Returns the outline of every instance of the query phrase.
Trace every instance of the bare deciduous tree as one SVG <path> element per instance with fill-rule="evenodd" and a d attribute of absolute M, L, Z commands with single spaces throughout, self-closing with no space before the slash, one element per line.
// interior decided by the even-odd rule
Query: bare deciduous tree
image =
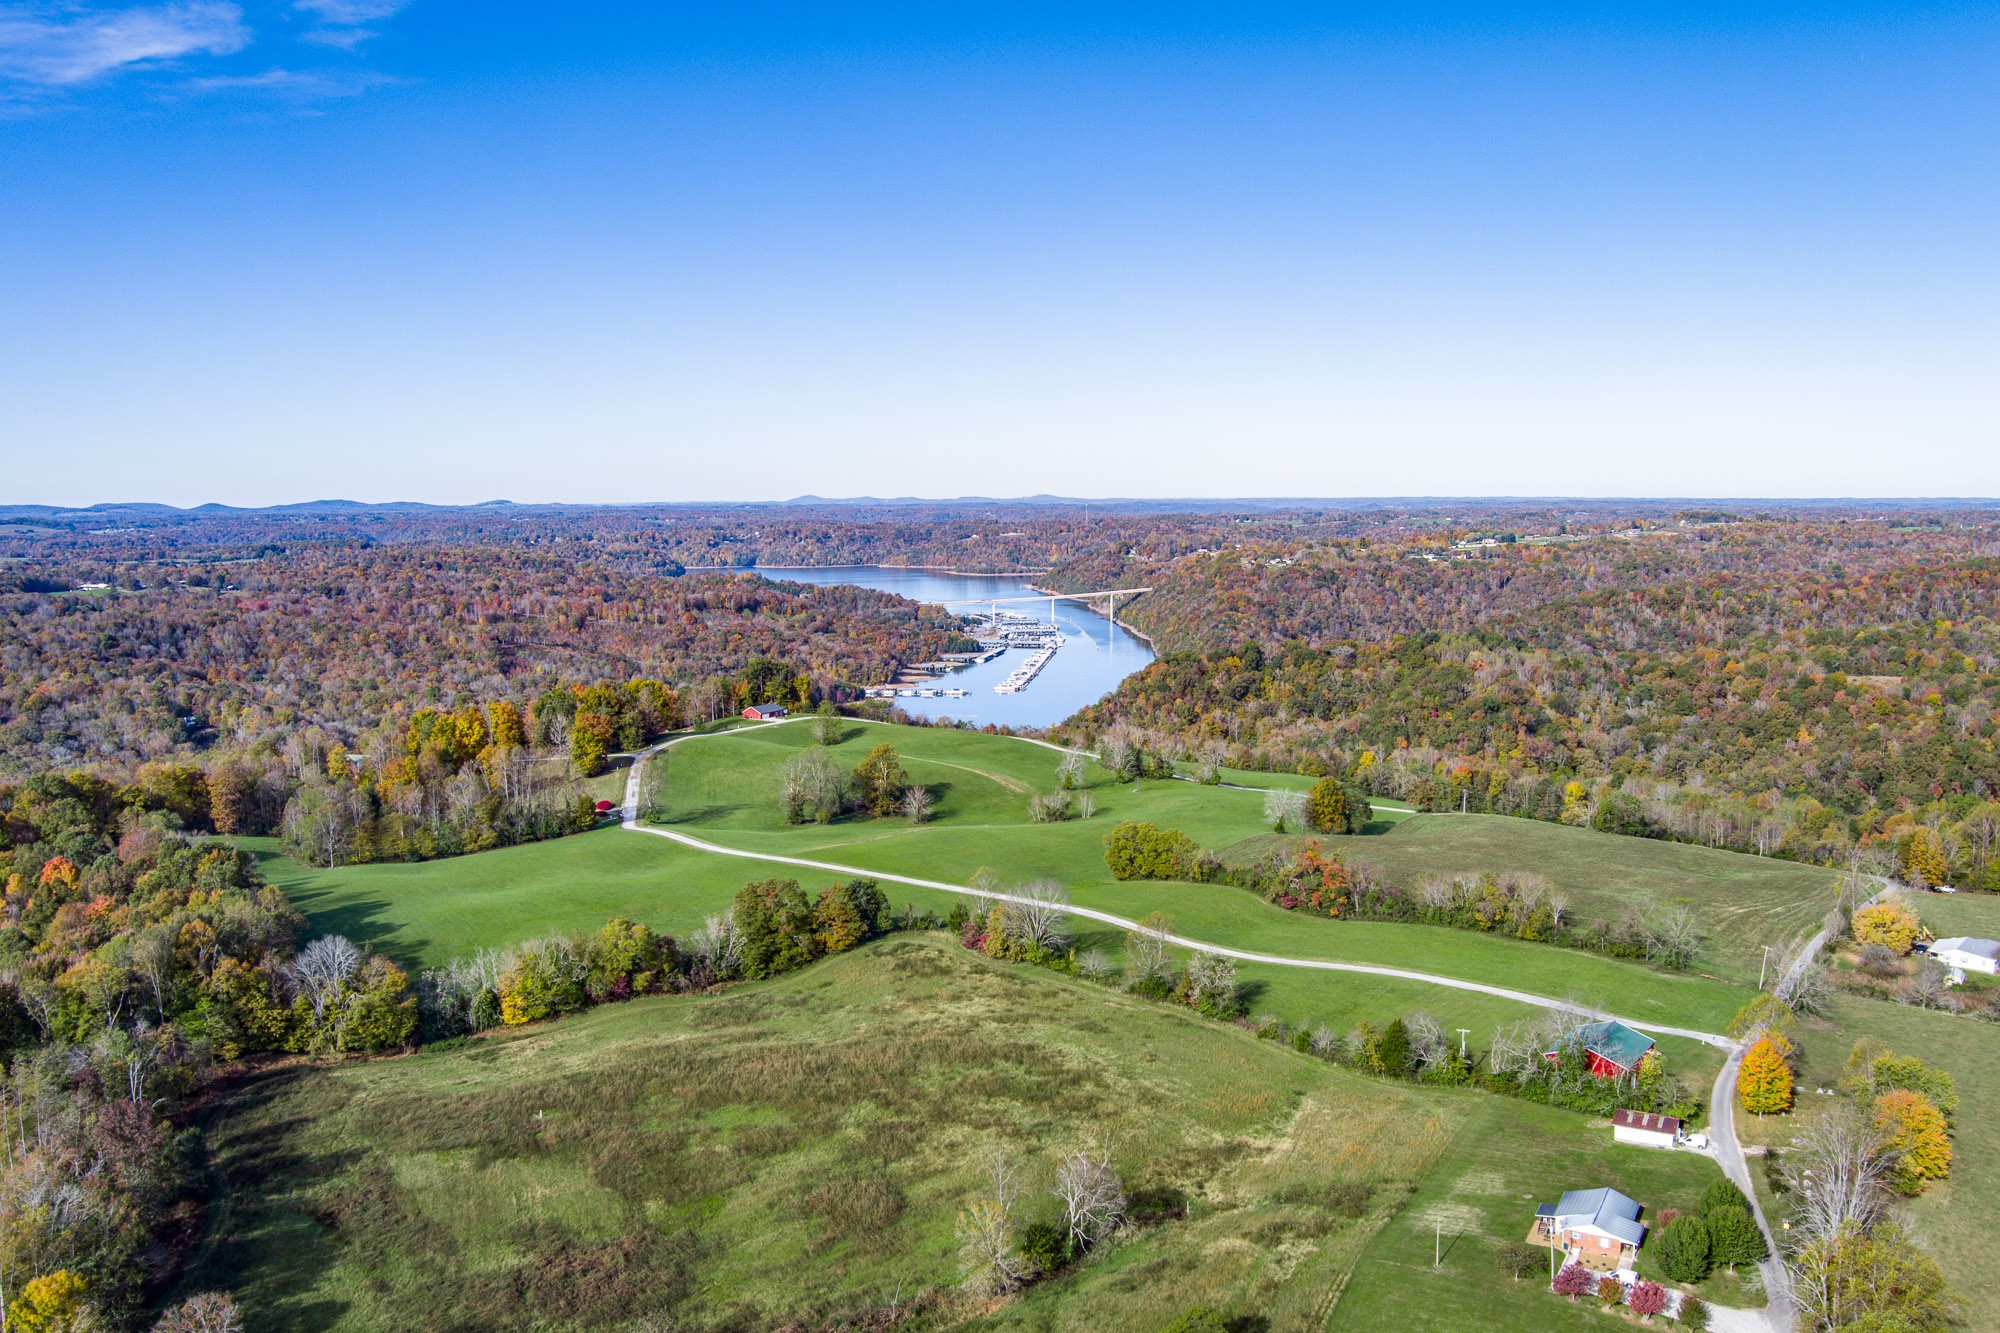
<path fill-rule="evenodd" d="M 360 951 L 352 942 L 339 935 L 326 935 L 311 941 L 286 967 L 287 975 L 300 993 L 306 996 L 310 1004 L 316 1025 L 323 1018 L 325 1007 L 342 985 L 358 973 L 361 960 Z"/>
<path fill-rule="evenodd" d="M 1079 787 L 1084 772 L 1085 758 L 1083 754 L 1073 751 L 1064 753 L 1057 766 L 1058 786 L 1066 791 Z"/>
<path fill-rule="evenodd" d="M 1418 1011 L 1405 1018 L 1405 1026 L 1409 1037 L 1412 1060 L 1418 1069 L 1429 1069 L 1448 1062 L 1451 1052 L 1450 1044 L 1442 1022 L 1426 1012 Z"/>
<path fill-rule="evenodd" d="M 1088 979 L 1101 982 L 1110 979 L 1116 972 L 1117 968 L 1110 956 L 1101 949 L 1093 948 L 1080 955 L 1077 961 L 1078 971 Z"/>
<path fill-rule="evenodd" d="M 1682 904 L 1668 904 L 1647 913 L 1641 924 L 1648 956 L 1676 970 L 1686 970 L 1699 955 L 1703 940 L 1699 920 L 1690 908 Z"/>
<path fill-rule="evenodd" d="M 1140 748 L 1137 736 L 1121 722 L 1112 726 L 1100 737 L 1097 752 L 1100 765 L 1122 779 L 1137 776 L 1141 766 Z"/>
<path fill-rule="evenodd" d="M 1095 814 L 1095 799 L 1091 792 L 1083 789 L 1074 793 L 1074 808 L 1077 819 L 1089 820 Z"/>
<path fill-rule="evenodd" d="M 913 824 L 925 823 L 931 817 L 934 807 L 932 796 L 926 787 L 914 785 L 906 790 L 900 804 L 902 814 Z"/>
<path fill-rule="evenodd" d="M 1298 833 L 1306 830 L 1306 794 L 1298 791 L 1281 789 L 1267 792 L 1264 803 L 1264 819 L 1276 833 Z"/>
<path fill-rule="evenodd" d="M 1069 938 L 1064 929 L 1068 921 L 1070 901 L 1064 886 L 1058 881 L 1046 879 L 1034 881 L 1014 891 L 1002 905 L 1004 929 L 1011 939 L 1025 939 L 1050 952 L 1059 952 L 1068 947 Z"/>
<path fill-rule="evenodd" d="M 1228 956 L 1197 951 L 1190 957 L 1184 978 L 1188 1002 L 1199 1007 L 1205 1000 L 1225 1011 L 1233 1011 L 1238 997 L 1238 978 L 1236 961 Z"/>
<path fill-rule="evenodd" d="M 850 773 L 819 748 L 802 752 L 786 763 L 781 776 L 781 794 L 785 816 L 790 822 L 801 822 L 808 816 L 824 824 L 838 816 L 846 806 L 852 785 Z"/>
<path fill-rule="evenodd" d="M 1028 812 L 1032 823 L 1049 823 L 1060 822 L 1068 818 L 1071 812 L 1072 796 L 1068 791 L 1059 789 L 1052 793 L 1030 795 L 1028 802 Z"/>
<path fill-rule="evenodd" d="M 240 1310 L 227 1292 L 207 1292 L 191 1297 L 167 1313 L 154 1325 L 153 1333 L 242 1333 L 245 1327 Z"/>
<path fill-rule="evenodd" d="M 1173 918 L 1155 911 L 1138 921 L 1136 928 L 1127 932 L 1125 944 L 1126 971 L 1129 979 L 1135 983 L 1171 977 L 1173 971 L 1168 940 L 1174 929 Z"/>
<path fill-rule="evenodd" d="M 1063 1155 L 1057 1166 L 1055 1192 L 1063 1204 L 1065 1230 L 1078 1252 L 1095 1246 L 1123 1222 L 1128 1208 L 1127 1198 L 1119 1176 L 1110 1163 L 1110 1143 L 1102 1138 Z"/>
<path fill-rule="evenodd" d="M 1949 982 L 1943 970 L 1935 966 L 1925 966 L 1916 974 L 1897 997 L 1902 1003 L 1930 1010 L 1939 1010 L 1955 1008 Z"/>
<path fill-rule="evenodd" d="M 1869 1230 L 1887 1208 L 1895 1158 L 1882 1133 L 1861 1110 L 1849 1107 L 1828 1112 L 1810 1123 L 1797 1137 L 1782 1166 L 1795 1200 L 1794 1222 L 1806 1241 L 1831 1240 L 1847 1225 Z"/>
<path fill-rule="evenodd" d="M 742 938 L 734 918 L 729 914 L 713 914 L 687 938 L 690 952 L 707 959 L 711 970 L 718 980 L 734 976 L 741 964 Z"/>
<path fill-rule="evenodd" d="M 1026 1265 L 1014 1248 L 1013 1207 L 1018 1194 L 1018 1171 L 1002 1149 L 995 1149 L 988 1158 L 986 1191 L 967 1202 L 958 1215 L 956 1231 L 965 1288 L 976 1297 L 998 1296 L 1017 1287 L 1027 1274 Z"/>

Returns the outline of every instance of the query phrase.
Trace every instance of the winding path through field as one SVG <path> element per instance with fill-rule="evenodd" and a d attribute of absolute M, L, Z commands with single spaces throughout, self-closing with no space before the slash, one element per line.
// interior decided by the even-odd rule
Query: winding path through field
<path fill-rule="evenodd" d="M 675 737 L 635 754 L 627 779 L 621 822 L 623 829 L 659 837 L 711 854 L 903 884 L 989 900 L 1015 902 L 1030 901 L 1010 894 L 980 891 L 966 886 L 818 860 L 731 848 L 671 829 L 641 825 L 638 814 L 644 764 L 648 756 L 701 736 L 697 733 Z M 1633 1027 L 1694 1039 L 1726 1052 L 1726 1061 L 1711 1090 L 1710 1134 L 1714 1156 L 1727 1176 L 1743 1190 L 1765 1235 L 1772 1235 L 1754 1191 L 1747 1162 L 1733 1125 L 1736 1084 L 1743 1054 L 1743 1044 L 1721 1034 L 1621 1019 Z M 1259 964 L 1390 977 L 1478 993 L 1597 1020 L 1618 1016 L 1550 997 L 1423 972 L 1373 965 L 1287 957 L 1247 951 L 1167 933 L 1165 942 L 1184 948 Z M 1712 1327 L 1731 1333 L 1789 1333 L 1793 1325 L 1792 1308 L 1784 1293 L 1783 1269 L 1774 1256 L 1761 1266 L 1770 1303 L 1760 1312 L 1715 1307 Z M 1067 913 L 1129 930 L 1143 929 L 1138 922 L 1109 913 L 1071 905 Z M 1828 932 L 1822 932 L 1803 953 L 1797 967 L 1804 967 L 1823 945 Z M 798 719 L 787 719 L 759 725 L 778 726 Z M 1052 749 L 1067 749 L 1047 742 L 1034 742 Z"/>

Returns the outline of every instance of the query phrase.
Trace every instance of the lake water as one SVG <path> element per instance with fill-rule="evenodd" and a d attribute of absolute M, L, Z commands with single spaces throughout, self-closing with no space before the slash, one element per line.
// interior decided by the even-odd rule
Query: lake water
<path fill-rule="evenodd" d="M 938 687 L 967 689 L 967 698 L 897 698 L 895 704 L 912 715 L 1021 727 L 1049 727 L 1111 692 L 1122 679 L 1150 663 L 1155 656 L 1146 643 L 1079 602 L 1055 602 L 1055 617 L 1066 642 L 1037 676 L 1020 694 L 996 694 L 992 688 L 1032 654 L 1029 649 L 1012 649 L 990 662 L 948 674 L 937 681 Z M 847 584 L 891 592 L 918 601 L 939 604 L 963 615 L 985 609 L 962 599 L 1030 597 L 1035 592 L 1026 580 L 1007 576 L 963 575 L 892 567 L 848 566 L 800 568 L 759 567 L 756 572 L 770 579 L 816 584 Z M 1046 622 L 1051 608 L 1047 599 L 1004 607 Z"/>

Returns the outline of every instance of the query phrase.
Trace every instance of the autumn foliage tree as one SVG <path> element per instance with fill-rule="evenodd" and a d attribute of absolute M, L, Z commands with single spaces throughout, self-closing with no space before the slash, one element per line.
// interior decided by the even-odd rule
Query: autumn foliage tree
<path fill-rule="evenodd" d="M 1891 1150 L 1898 1154 L 1895 1173 L 1898 1189 L 1911 1196 L 1920 1193 L 1928 1182 L 1948 1177 L 1953 1154 L 1944 1113 L 1926 1096 L 1913 1090 L 1895 1089 L 1876 1096 L 1873 1106 L 1874 1120 Z"/>
<path fill-rule="evenodd" d="M 1794 1092 L 1794 1082 L 1791 1070 L 1775 1039 L 1768 1035 L 1753 1043 L 1745 1054 L 1739 1075 L 1738 1088 L 1739 1100 L 1744 1109 L 1758 1115 L 1781 1113 L 1791 1109 Z"/>
<path fill-rule="evenodd" d="M 1859 909 L 1854 915 L 1852 925 L 1855 939 L 1862 944 L 1880 944 L 1900 956 L 1909 954 L 1922 928 L 1917 918 L 1901 905 L 1893 902 L 1883 902 Z"/>
<path fill-rule="evenodd" d="M 1634 1284 L 1627 1302 L 1632 1311 L 1640 1316 L 1643 1322 L 1650 1322 L 1653 1316 L 1665 1312 L 1668 1302 L 1668 1292 L 1659 1284 L 1646 1279 Z"/>

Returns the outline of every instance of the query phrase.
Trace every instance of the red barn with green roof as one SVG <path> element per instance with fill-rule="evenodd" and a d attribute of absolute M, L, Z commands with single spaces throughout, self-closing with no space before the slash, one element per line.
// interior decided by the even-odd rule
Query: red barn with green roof
<path fill-rule="evenodd" d="M 1654 1040 L 1616 1020 L 1585 1024 L 1571 1031 L 1562 1044 L 1544 1053 L 1546 1059 L 1558 1061 L 1565 1046 L 1574 1044 L 1583 1046 L 1591 1073 L 1601 1078 L 1615 1078 L 1631 1074 L 1644 1056 L 1655 1047 Z"/>

